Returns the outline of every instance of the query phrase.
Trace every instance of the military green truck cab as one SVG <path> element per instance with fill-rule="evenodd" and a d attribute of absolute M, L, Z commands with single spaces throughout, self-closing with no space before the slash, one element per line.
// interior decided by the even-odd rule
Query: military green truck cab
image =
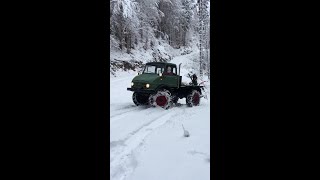
<path fill-rule="evenodd" d="M 132 97 L 133 101 L 137 106 L 144 105 L 159 106 L 166 109 L 170 108 L 173 103 L 177 103 L 179 99 L 186 98 L 187 106 L 195 106 L 199 105 L 200 101 L 201 93 L 201 86 L 193 85 L 186 86 L 181 84 L 182 77 L 180 75 L 180 63 L 179 68 L 179 73 L 176 65 L 171 63 L 157 62 L 152 62 L 146 64 L 141 74 L 133 78 L 130 88 L 126 89 L 134 92 Z"/>
<path fill-rule="evenodd" d="M 179 75 L 177 75 L 177 69 L 175 64 L 167 63 L 154 62 L 152 63 L 147 63 L 144 68 L 143 72 L 132 80 L 131 88 L 130 89 L 134 91 L 145 92 L 153 92 L 155 91 L 162 86 L 166 88 L 177 88 L 178 86 Z M 168 72 L 167 69 L 171 69 L 171 72 Z"/>

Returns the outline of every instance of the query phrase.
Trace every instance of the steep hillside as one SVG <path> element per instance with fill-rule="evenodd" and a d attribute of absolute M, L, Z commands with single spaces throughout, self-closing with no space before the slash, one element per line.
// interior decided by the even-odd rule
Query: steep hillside
<path fill-rule="evenodd" d="M 152 47 L 152 49 L 145 50 L 142 46 L 138 47 L 135 49 L 131 50 L 131 53 L 126 53 L 126 51 L 121 51 L 117 49 L 111 49 L 110 56 L 110 76 L 116 77 L 119 76 L 119 73 L 123 74 L 124 73 L 137 73 L 142 67 L 145 63 L 154 61 L 161 62 L 170 62 L 176 57 L 190 53 L 198 52 L 197 47 L 190 48 L 183 47 L 179 49 L 176 49 L 164 42 L 158 41 L 158 43 Z M 194 62 L 196 59 L 196 55 L 192 55 Z"/>

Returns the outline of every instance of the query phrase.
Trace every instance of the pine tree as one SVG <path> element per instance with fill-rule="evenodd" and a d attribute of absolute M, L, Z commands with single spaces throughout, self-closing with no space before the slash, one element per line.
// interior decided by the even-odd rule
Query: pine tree
<path fill-rule="evenodd" d="M 132 36 L 137 34 L 137 33 L 136 29 L 140 22 L 139 21 L 137 14 L 138 11 L 139 13 L 139 7 L 137 2 L 133 0 L 120 0 L 116 1 L 115 0 L 111 1 L 110 11 L 112 11 L 111 16 L 112 14 L 110 21 L 111 30 L 111 34 L 118 38 L 120 49 L 126 48 L 127 49 L 127 53 L 130 53 L 130 49 L 132 48 Z"/>
<path fill-rule="evenodd" d="M 187 34 L 191 29 L 191 23 L 193 18 L 194 12 L 193 13 L 194 5 L 194 0 L 182 0 L 182 4 L 181 19 L 181 27 L 183 31 L 184 32 L 180 34 L 184 35 L 182 37 L 182 42 L 183 46 L 187 46 L 188 45 L 187 43 L 189 39 L 188 40 Z"/>
<path fill-rule="evenodd" d="M 209 34 L 208 35 L 209 23 L 210 25 L 209 18 L 210 14 L 209 13 L 209 0 L 200 0 L 198 1 L 199 5 L 199 40 L 200 38 L 199 47 L 200 52 L 199 55 L 200 55 L 199 60 L 200 77 L 202 78 L 203 76 L 203 71 L 208 69 L 207 65 L 209 60 L 207 55 Z"/>

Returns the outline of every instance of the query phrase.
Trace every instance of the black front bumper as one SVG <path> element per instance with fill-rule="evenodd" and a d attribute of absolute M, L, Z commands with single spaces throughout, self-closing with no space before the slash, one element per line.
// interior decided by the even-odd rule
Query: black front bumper
<path fill-rule="evenodd" d="M 136 88 L 127 88 L 128 91 L 130 91 L 142 93 L 153 93 L 156 91 L 148 89 Z"/>

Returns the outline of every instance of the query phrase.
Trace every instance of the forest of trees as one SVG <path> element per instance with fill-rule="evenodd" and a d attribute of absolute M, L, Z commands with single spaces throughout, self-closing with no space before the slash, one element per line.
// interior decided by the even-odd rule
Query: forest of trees
<path fill-rule="evenodd" d="M 210 62 L 209 58 L 210 40 L 210 0 L 110 0 L 110 48 L 115 49 L 129 53 L 140 45 L 142 45 L 145 50 L 152 48 L 160 39 L 166 41 L 172 48 L 180 48 L 191 47 L 195 42 L 200 51 L 199 55 L 200 73 L 203 71 L 207 74 L 209 74 Z"/>

